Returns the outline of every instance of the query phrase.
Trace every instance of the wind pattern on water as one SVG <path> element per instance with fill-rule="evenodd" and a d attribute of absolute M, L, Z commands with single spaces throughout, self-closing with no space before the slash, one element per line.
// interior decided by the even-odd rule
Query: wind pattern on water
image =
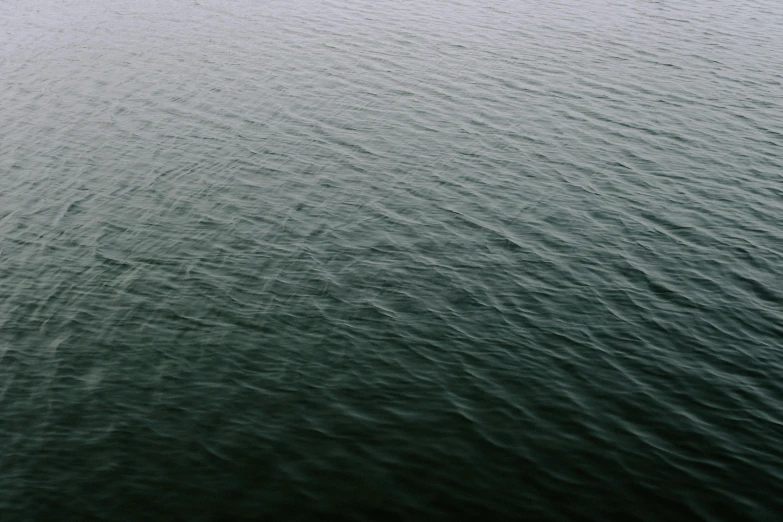
<path fill-rule="evenodd" d="M 781 520 L 783 495 L 783 4 L 770 0 L 663 1 L 573 0 L 520 2 L 508 0 L 343 1 L 5 0 L 0 9 L 0 518 L 10 520 L 360 520 L 511 519 L 579 521 Z"/>

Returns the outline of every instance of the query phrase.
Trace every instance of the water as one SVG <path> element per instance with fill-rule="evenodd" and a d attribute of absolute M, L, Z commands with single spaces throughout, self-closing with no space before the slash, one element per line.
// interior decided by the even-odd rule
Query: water
<path fill-rule="evenodd" d="M 357 520 L 514 519 L 576 521 L 781 520 L 783 508 L 783 6 L 775 0 L 522 2 L 509 0 L 335 1 L 7 0 L 0 7 L 0 507 L 3 520 Z"/>

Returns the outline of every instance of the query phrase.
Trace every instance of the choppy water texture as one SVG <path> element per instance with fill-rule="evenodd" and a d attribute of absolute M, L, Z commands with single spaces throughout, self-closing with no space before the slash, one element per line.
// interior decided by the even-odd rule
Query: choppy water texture
<path fill-rule="evenodd" d="M 425 0 L 421 1 L 4 0 L 0 6 L 0 509 L 3 520 L 113 521 L 352 520 L 522 519 L 564 521 L 783 520 L 783 5 L 778 0 L 614 1 Z"/>

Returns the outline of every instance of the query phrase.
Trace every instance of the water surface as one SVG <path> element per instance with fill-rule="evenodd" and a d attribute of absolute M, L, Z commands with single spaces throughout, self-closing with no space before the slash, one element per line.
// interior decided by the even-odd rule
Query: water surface
<path fill-rule="evenodd" d="M 0 512 L 6 520 L 361 520 L 510 519 L 578 521 L 781 520 L 783 510 L 783 5 L 774 0 L 521 2 L 508 0 L 343 1 L 6 0 L 0 9 Z"/>

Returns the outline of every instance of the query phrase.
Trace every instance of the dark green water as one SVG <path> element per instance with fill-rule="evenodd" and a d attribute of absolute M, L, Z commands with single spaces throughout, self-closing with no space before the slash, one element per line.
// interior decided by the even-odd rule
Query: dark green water
<path fill-rule="evenodd" d="M 0 12 L 0 520 L 19 521 L 442 520 L 685 521 L 783 521 L 783 5 L 776 0 L 523 2 L 506 0 L 336 1 L 5 0 Z"/>

